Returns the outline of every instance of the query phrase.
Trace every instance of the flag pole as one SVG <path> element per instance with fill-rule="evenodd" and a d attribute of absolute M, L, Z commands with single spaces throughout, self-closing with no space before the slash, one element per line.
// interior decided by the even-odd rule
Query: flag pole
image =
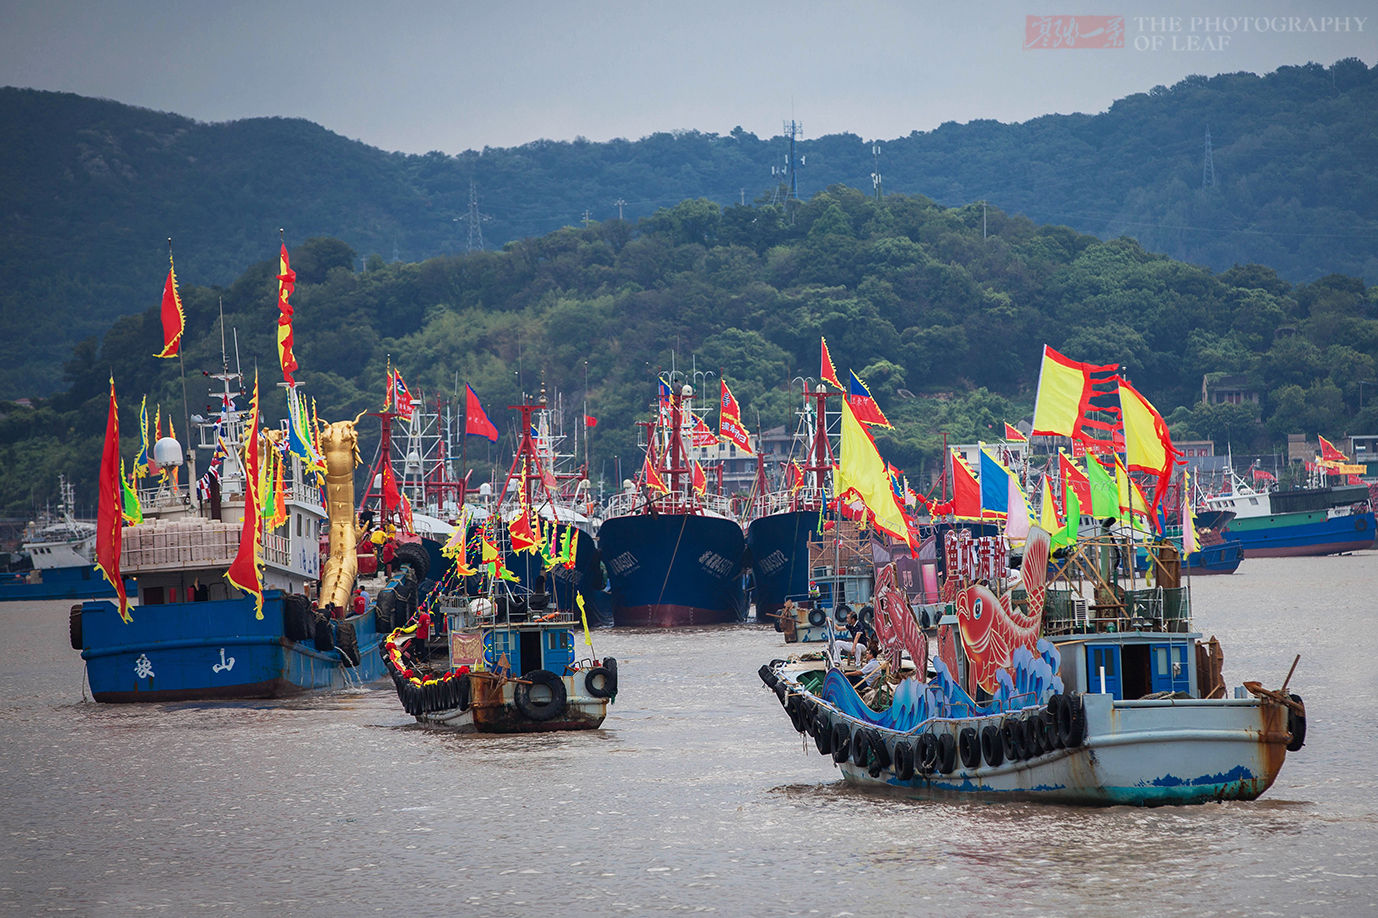
<path fill-rule="evenodd" d="M 185 458 L 188 471 L 187 478 L 187 484 L 189 495 L 195 490 L 196 474 L 195 452 L 193 444 L 183 355 L 185 339 L 185 319 L 182 339 L 179 343 L 178 352 L 179 368 L 184 406 L 184 418 L 187 447 Z M 169 260 L 171 264 L 172 254 L 172 238 L 168 237 Z"/>

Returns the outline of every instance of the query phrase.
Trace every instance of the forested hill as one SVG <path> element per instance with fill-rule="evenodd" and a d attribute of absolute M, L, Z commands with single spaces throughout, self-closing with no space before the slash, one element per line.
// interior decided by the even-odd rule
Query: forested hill
<path fill-rule="evenodd" d="M 174 237 L 179 276 L 189 284 L 226 284 L 247 265 L 275 253 L 278 228 L 286 228 L 289 246 L 317 234 L 341 239 L 361 255 L 408 262 L 469 249 L 471 184 L 478 199 L 478 230 L 488 248 L 619 213 L 631 222 L 686 199 L 705 198 L 721 205 L 769 200 L 788 145 L 782 137 L 762 139 L 739 129 L 723 136 L 687 131 L 605 143 L 536 141 L 517 148 L 412 156 L 380 151 L 301 120 L 257 119 L 215 125 L 70 94 L 4 88 L 0 98 L 0 337 L 13 343 L 0 367 L 0 398 L 52 392 L 74 342 L 157 300 L 166 266 L 166 237 Z M 1247 73 L 1193 78 L 1123 99 L 1099 115 L 1048 116 L 1012 126 L 989 121 L 953 124 L 877 144 L 884 189 L 958 206 L 978 201 L 1105 238 L 1127 233 L 1148 249 L 1223 271 L 1235 264 L 1264 263 L 1295 284 L 1336 272 L 1378 281 L 1378 190 L 1373 163 L 1378 162 L 1378 72 L 1351 58 L 1329 66 L 1288 67 L 1262 77 Z M 840 183 L 871 192 L 872 141 L 845 133 L 801 141 L 800 196 Z M 1210 131 L 1215 184 L 1202 188 L 1206 131 Z"/>
<path fill-rule="evenodd" d="M 414 393 L 451 393 L 464 382 L 472 384 L 500 429 L 511 433 L 515 400 L 544 386 L 561 397 L 571 424 L 586 413 L 598 418 L 592 441 L 592 478 L 608 486 L 641 462 L 634 427 L 656 395 L 655 373 L 676 366 L 713 396 L 719 373 L 728 379 L 752 430 L 791 423 L 802 383 L 819 375 L 819 335 L 826 335 L 838 369 L 862 374 L 895 427 L 876 437 L 887 458 L 922 483 L 934 469 L 944 434 L 959 443 L 992 438 L 1030 412 L 1043 342 L 1091 363 L 1122 363 L 1130 379 L 1165 413 L 1177 438 L 1214 437 L 1222 447 L 1262 451 L 1291 433 L 1378 432 L 1378 289 L 1339 274 L 1296 286 L 1261 266 L 1241 266 L 1218 273 L 1148 253 L 1132 239 L 1102 240 L 975 205 L 950 210 L 921 197 L 893 194 L 879 200 L 839 184 L 801 203 L 721 207 L 708 200 L 687 201 L 632 223 L 615 219 L 512 243 L 503 250 L 357 269 L 357 254 L 340 240 L 310 239 L 294 247 L 298 378 L 328 421 L 380 406 L 386 365 L 399 367 Z M 142 312 L 119 319 L 102 340 L 87 339 L 65 365 L 67 391 L 30 409 L 0 405 L 0 513 L 22 514 L 51 494 L 62 471 L 92 499 L 111 371 L 121 400 L 125 456 L 134 455 L 140 396 L 183 429 L 178 361 L 153 358 L 162 341 L 157 304 L 151 301 Z M 192 414 L 213 411 L 203 371 L 221 368 L 220 303 L 234 354 L 260 372 L 267 416 L 282 416 L 275 345 L 277 260 L 255 264 L 223 290 L 184 282 L 186 363 Z M 1202 377 L 1210 373 L 1235 374 L 1261 395 L 1261 405 L 1199 405 Z M 510 437 L 499 450 L 473 439 L 467 454 L 482 479 L 510 453 Z M 365 426 L 364 456 L 371 455 L 377 429 Z"/>

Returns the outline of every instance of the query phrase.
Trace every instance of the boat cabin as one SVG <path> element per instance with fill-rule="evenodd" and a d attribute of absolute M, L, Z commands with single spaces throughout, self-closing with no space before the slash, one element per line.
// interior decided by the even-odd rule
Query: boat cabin
<path fill-rule="evenodd" d="M 479 671 L 503 668 L 518 676 L 541 668 L 562 676 L 575 661 L 574 615 L 566 612 L 553 613 L 553 617 L 530 620 L 523 611 L 504 610 L 485 598 L 461 599 L 458 605 L 446 609 L 445 617 L 449 642 L 451 668 L 458 669 L 463 666 Z"/>
<path fill-rule="evenodd" d="M 1067 635 L 1052 639 L 1061 657 L 1060 675 L 1066 691 L 1109 694 L 1116 700 L 1134 700 L 1165 693 L 1183 693 L 1191 697 L 1199 697 L 1195 646 L 1201 635 L 1196 633 L 1129 632 L 1101 636 Z"/>

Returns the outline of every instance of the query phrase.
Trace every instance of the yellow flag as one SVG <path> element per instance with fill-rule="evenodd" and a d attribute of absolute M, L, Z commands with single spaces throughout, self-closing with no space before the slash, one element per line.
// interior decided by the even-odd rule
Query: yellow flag
<path fill-rule="evenodd" d="M 878 452 L 870 434 L 857 419 L 845 398 L 842 403 L 841 440 L 836 478 L 836 492 L 840 494 L 851 489 L 860 496 L 873 517 L 876 527 L 897 539 L 910 542 L 908 524 L 896 500 L 884 462 Z"/>
<path fill-rule="evenodd" d="M 1091 387 L 1086 364 L 1068 359 L 1045 344 L 1036 398 L 1032 433 L 1040 435 L 1072 436 L 1076 432 Z"/>
<path fill-rule="evenodd" d="M 1158 412 L 1132 385 L 1121 379 L 1119 383 L 1119 393 L 1126 448 L 1126 465 L 1130 468 L 1162 474 L 1169 468 L 1176 452 L 1173 447 L 1166 423 Z"/>
<path fill-rule="evenodd" d="M 583 627 L 585 643 L 591 648 L 592 644 L 587 618 L 584 600 L 582 593 L 576 591 L 576 604 L 580 612 Z"/>
<path fill-rule="evenodd" d="M 1051 479 L 1050 475 L 1044 475 L 1042 483 L 1042 502 L 1040 518 L 1040 527 L 1051 533 L 1056 533 L 1060 531 L 1063 525 L 1059 520 L 1051 488 Z"/>

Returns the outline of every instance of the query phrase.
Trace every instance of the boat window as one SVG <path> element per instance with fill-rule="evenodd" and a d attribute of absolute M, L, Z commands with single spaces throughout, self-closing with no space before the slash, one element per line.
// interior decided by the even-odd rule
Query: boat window
<path fill-rule="evenodd" d="M 1248 502 L 1252 505 L 1258 505 L 1258 499 L 1256 498 L 1250 498 Z"/>

